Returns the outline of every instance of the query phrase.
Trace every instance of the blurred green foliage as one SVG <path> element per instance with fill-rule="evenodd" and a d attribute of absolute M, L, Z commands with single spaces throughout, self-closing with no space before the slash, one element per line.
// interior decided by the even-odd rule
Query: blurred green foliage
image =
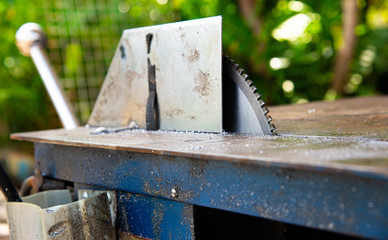
<path fill-rule="evenodd" d="M 26 17 L 33 19 L 39 19 L 41 14 L 36 8 L 37 1 L 25 1 L 19 3 L 12 1 L 1 1 L 0 6 L 0 66 L 0 140 L 3 144 L 8 143 L 9 133 L 22 130 L 30 131 L 53 126 L 53 123 L 58 121 L 52 117 L 53 112 L 49 108 L 50 104 L 46 96 L 44 88 L 40 79 L 32 63 L 31 59 L 21 56 L 15 45 L 15 33 L 22 23 L 26 22 Z M 35 9 L 35 11 L 30 10 Z"/>
<path fill-rule="evenodd" d="M 333 0 L 320 0 L 292 1 L 286 0 L 256 1 L 250 15 L 243 14 L 242 1 L 234 0 L 121 0 L 109 1 L 92 0 L 82 1 L 2 0 L 0 4 L 0 140 L 2 144 L 6 143 L 10 132 L 55 128 L 60 126 L 42 83 L 30 59 L 19 54 L 14 42 L 15 31 L 25 22 L 36 22 L 41 24 L 49 34 L 49 46 L 55 67 L 62 79 L 75 78 L 75 83 L 63 83 L 72 101 L 77 102 L 76 107 L 82 121 L 85 122 L 98 92 L 87 89 L 85 100 L 77 91 L 84 85 L 91 85 L 99 89 L 123 29 L 219 15 L 223 15 L 223 43 L 224 53 L 237 61 L 248 73 L 268 103 L 273 104 L 298 103 L 324 99 L 334 99 L 338 97 L 335 92 L 329 90 L 332 80 L 336 54 L 343 44 L 342 31 L 342 16 L 341 1 Z M 388 0 L 358 0 L 359 13 L 359 23 L 355 30 L 358 41 L 350 67 L 348 79 L 344 87 L 345 96 L 387 93 L 388 59 Z M 88 61 L 96 61 L 94 68 L 90 72 Z M 93 53 L 87 50 L 94 49 Z"/>

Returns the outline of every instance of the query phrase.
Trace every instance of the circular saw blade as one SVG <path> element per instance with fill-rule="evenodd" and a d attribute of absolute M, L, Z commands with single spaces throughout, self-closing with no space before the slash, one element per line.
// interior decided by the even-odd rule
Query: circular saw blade
<path fill-rule="evenodd" d="M 268 115 L 269 111 L 265 106 L 265 102 L 261 100 L 261 95 L 256 91 L 258 89 L 252 85 L 252 81 L 247 79 L 247 75 L 243 74 L 243 70 L 239 68 L 238 64 L 235 64 L 234 61 L 224 56 L 222 65 L 223 83 L 223 127 L 226 132 L 233 132 L 247 134 L 257 134 L 272 135 L 274 134 L 275 126 L 270 123 L 273 119 Z"/>

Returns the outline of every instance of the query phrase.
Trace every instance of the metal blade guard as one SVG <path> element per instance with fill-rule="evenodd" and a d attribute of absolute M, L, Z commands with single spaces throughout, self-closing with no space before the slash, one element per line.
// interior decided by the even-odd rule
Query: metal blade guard
<path fill-rule="evenodd" d="M 129 126 L 135 125 L 148 130 L 172 130 L 206 132 L 220 132 L 224 131 L 248 134 L 265 134 L 272 135 L 274 129 L 268 111 L 252 83 L 237 65 L 227 58 L 222 59 L 222 18 L 217 16 L 209 18 L 127 30 L 123 34 L 88 124 L 92 126 L 113 127 L 124 129 Z"/>
<path fill-rule="evenodd" d="M 222 75 L 222 17 L 216 17 L 209 18 L 162 25 L 125 30 L 122 36 L 94 108 L 88 123 L 92 126 L 115 127 L 124 127 L 135 121 L 140 128 L 168 130 L 198 131 L 205 132 L 222 132 Z"/>

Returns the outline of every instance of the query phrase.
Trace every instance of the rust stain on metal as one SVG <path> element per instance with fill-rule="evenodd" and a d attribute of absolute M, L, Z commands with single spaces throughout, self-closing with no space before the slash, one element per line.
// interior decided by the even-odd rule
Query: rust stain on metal
<path fill-rule="evenodd" d="M 195 84 L 196 84 L 194 88 L 193 87 L 193 91 L 197 92 L 201 95 L 203 96 L 207 96 L 212 90 L 212 86 L 210 82 L 209 81 L 209 77 L 210 77 L 209 73 L 205 73 L 201 70 L 199 69 L 197 76 L 194 80 Z"/>
<path fill-rule="evenodd" d="M 376 115 L 371 118 L 374 120 L 383 119 L 388 120 L 388 115 Z"/>
<path fill-rule="evenodd" d="M 287 134 L 303 136 L 356 136 L 383 139 L 388 139 L 388 110 L 386 106 L 388 105 L 388 97 L 384 96 L 365 97 L 344 99 L 331 102 L 314 102 L 305 104 L 297 105 L 276 106 L 270 108 L 272 117 L 277 128 L 277 132 L 281 134 Z"/>
<path fill-rule="evenodd" d="M 388 168 L 388 159 L 378 158 L 365 159 L 361 158 L 353 158 L 355 159 L 350 159 L 334 161 L 335 162 L 342 163 L 359 165 L 370 166 L 378 166 Z"/>
<path fill-rule="evenodd" d="M 165 114 L 170 117 L 173 118 L 175 115 L 179 115 L 184 113 L 185 112 L 181 109 L 174 109 L 170 111 L 166 111 Z"/>
<path fill-rule="evenodd" d="M 200 54 L 198 50 L 194 50 L 194 51 L 188 58 L 189 62 L 191 63 L 199 61 L 200 57 Z"/>
<path fill-rule="evenodd" d="M 118 231 L 118 236 L 120 240 L 148 240 L 150 239 L 146 238 L 135 235 L 134 234 L 121 231 Z"/>

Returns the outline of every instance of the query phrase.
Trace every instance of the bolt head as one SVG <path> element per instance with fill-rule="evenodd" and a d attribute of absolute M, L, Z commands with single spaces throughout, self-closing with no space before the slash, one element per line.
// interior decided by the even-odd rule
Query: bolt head
<path fill-rule="evenodd" d="M 177 196 L 177 192 L 175 188 L 174 187 L 171 191 L 171 193 L 172 197 L 176 198 Z"/>

